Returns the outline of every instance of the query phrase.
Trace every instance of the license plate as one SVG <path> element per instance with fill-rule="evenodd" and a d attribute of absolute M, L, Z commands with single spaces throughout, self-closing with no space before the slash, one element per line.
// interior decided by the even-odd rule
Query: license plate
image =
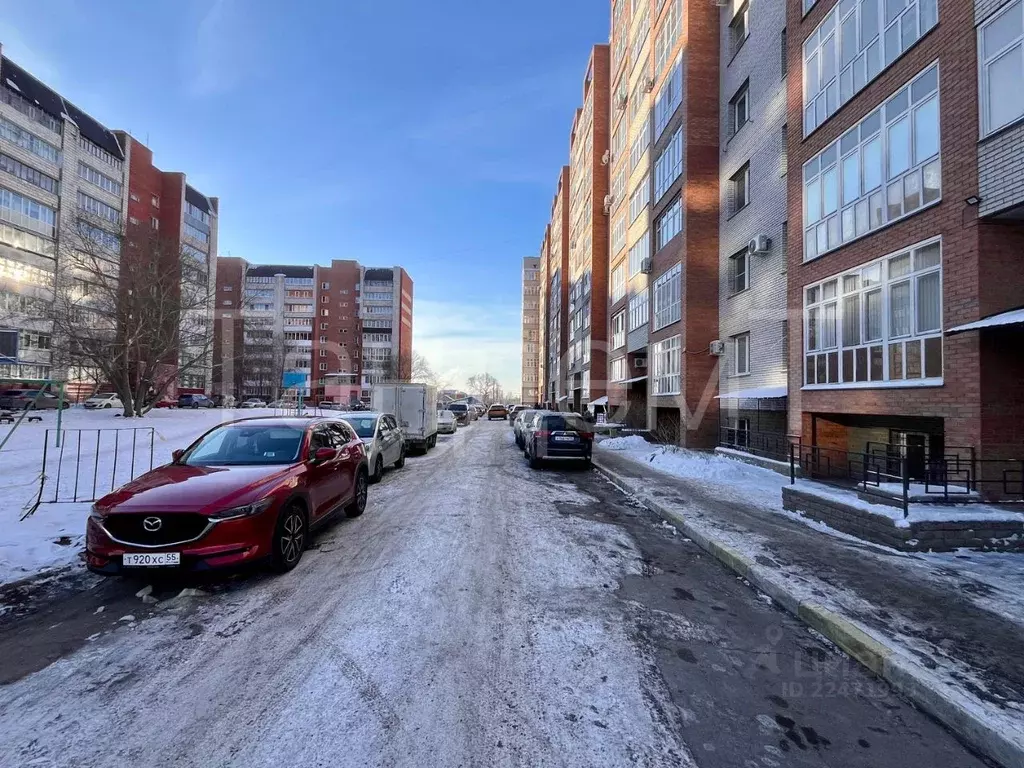
<path fill-rule="evenodd" d="M 553 440 L 560 442 L 574 442 L 576 438 L 571 436 L 555 436 Z"/>
<path fill-rule="evenodd" d="M 176 552 L 167 552 L 163 553 L 127 553 L 123 555 L 123 565 L 126 567 L 148 567 L 171 566 L 180 565 L 180 553 Z"/>

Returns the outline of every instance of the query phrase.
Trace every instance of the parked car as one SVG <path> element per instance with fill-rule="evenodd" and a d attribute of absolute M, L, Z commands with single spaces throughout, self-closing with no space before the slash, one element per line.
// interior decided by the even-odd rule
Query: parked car
<path fill-rule="evenodd" d="M 191 408 L 195 409 L 202 408 L 211 408 L 215 407 L 214 401 L 203 394 L 181 394 L 178 398 L 178 408 Z"/>
<path fill-rule="evenodd" d="M 512 427 L 515 441 L 517 446 L 523 451 L 524 445 L 525 435 L 535 414 L 542 413 L 540 411 L 529 409 L 525 409 L 518 412 L 513 421 Z"/>
<path fill-rule="evenodd" d="M 518 413 L 527 410 L 527 406 L 521 404 L 517 404 L 509 407 L 508 414 L 508 418 L 510 422 L 514 421 Z"/>
<path fill-rule="evenodd" d="M 471 424 L 472 419 L 470 406 L 464 403 L 450 403 L 447 408 L 454 416 L 459 426 L 467 426 Z"/>
<path fill-rule="evenodd" d="M 485 413 L 485 409 L 483 405 L 476 403 L 471 403 L 470 406 L 471 412 L 471 416 L 472 420 L 477 420 Z"/>
<path fill-rule="evenodd" d="M 539 412 L 532 421 L 525 439 L 525 451 L 530 467 L 536 469 L 549 460 L 582 462 L 588 466 L 591 462 L 593 439 L 593 428 L 576 414 L 549 412 Z"/>
<path fill-rule="evenodd" d="M 341 404 L 330 400 L 318 401 L 317 406 L 318 408 L 324 410 L 341 410 Z"/>
<path fill-rule="evenodd" d="M 27 409 L 42 410 L 56 410 L 60 404 L 60 398 L 46 391 L 41 392 L 37 389 L 10 389 L 0 393 L 0 410 L 23 410 Z M 63 401 L 63 408 L 69 407 L 69 402 Z"/>
<path fill-rule="evenodd" d="M 274 419 L 247 419 L 220 425 L 205 433 L 185 450 L 176 450 L 171 463 L 150 471 L 94 503 L 86 529 L 87 568 L 97 573 L 116 574 L 136 568 L 169 568 L 184 571 L 235 568 L 263 561 L 281 573 L 297 566 L 312 532 L 341 510 L 350 518 L 363 514 L 367 498 L 368 472 L 364 446 L 350 426 L 338 420 L 313 420 L 293 417 Z"/>
<path fill-rule="evenodd" d="M 266 408 L 266 402 L 258 398 L 249 398 L 242 402 L 240 406 L 242 408 Z"/>
<path fill-rule="evenodd" d="M 103 393 L 93 395 L 84 401 L 83 406 L 87 409 L 109 409 L 116 408 L 123 409 L 123 404 L 119 397 L 116 393 Z"/>
<path fill-rule="evenodd" d="M 236 398 L 232 395 L 217 394 L 212 397 L 215 407 L 232 408 L 236 407 Z"/>
<path fill-rule="evenodd" d="M 405 446 L 402 432 L 398 425 L 394 415 L 363 411 L 339 413 L 337 417 L 350 425 L 364 444 L 368 465 L 371 469 L 370 481 L 375 483 L 381 481 L 385 468 L 392 466 L 398 470 L 405 465 Z"/>
<path fill-rule="evenodd" d="M 488 421 L 496 419 L 505 420 L 508 415 L 507 407 L 503 404 L 492 404 L 487 410 L 487 417 Z"/>
<path fill-rule="evenodd" d="M 457 421 L 455 415 L 449 410 L 446 409 L 437 411 L 437 426 L 439 434 L 454 434 L 457 430 Z"/>
<path fill-rule="evenodd" d="M 152 407 L 160 409 L 173 408 L 178 407 L 178 403 L 176 400 L 162 399 L 154 403 Z"/>

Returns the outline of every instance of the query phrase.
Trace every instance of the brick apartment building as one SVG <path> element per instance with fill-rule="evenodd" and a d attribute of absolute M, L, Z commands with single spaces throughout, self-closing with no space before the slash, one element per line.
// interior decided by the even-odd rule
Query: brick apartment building
<path fill-rule="evenodd" d="M 152 150 L 124 131 L 114 131 L 129 160 L 126 233 L 131 240 L 134 233 L 142 241 L 151 236 L 158 236 L 166 245 L 166 254 L 193 260 L 208 283 L 214 280 L 214 268 L 217 250 L 219 200 L 215 197 L 208 197 L 187 183 L 185 173 L 162 171 L 154 165 Z M 202 363 L 175 377 L 163 396 L 172 400 L 180 393 L 207 393 L 210 387 L 213 361 L 211 352 L 206 345 L 194 350 L 178 350 L 180 361 L 168 360 L 171 376 L 177 366 L 201 357 Z M 207 321 L 212 320 L 212 307 L 206 307 Z M 212 282 L 206 290 L 213 292 Z"/>
<path fill-rule="evenodd" d="M 533 404 L 539 401 L 539 352 L 541 340 L 540 317 L 540 257 L 524 257 L 522 269 L 522 296 L 521 385 L 520 398 L 521 402 Z"/>
<path fill-rule="evenodd" d="M 369 399 L 371 385 L 381 381 L 407 378 L 411 373 L 413 284 L 403 268 L 366 268 L 351 260 L 333 260 L 330 265 L 254 265 L 234 256 L 217 259 L 214 360 L 214 393 L 243 399 L 251 397 L 271 399 L 282 395 L 283 373 L 305 374 L 297 385 L 314 403 L 323 400 L 345 403 Z"/>
<path fill-rule="evenodd" d="M 544 346 L 540 354 L 544 369 L 543 373 L 544 391 L 541 400 L 549 405 L 558 402 L 567 392 L 565 384 L 565 362 L 568 352 L 568 331 L 569 211 L 569 188 L 570 166 L 563 166 L 559 174 L 555 194 L 552 201 L 550 220 L 548 224 L 540 258 L 544 264 L 542 271 L 544 278 L 542 317 L 545 323 Z"/>
<path fill-rule="evenodd" d="M 1011 313 L 1024 305 L 1024 162 L 1024 20 L 1021 0 L 909 0 L 903 3 L 789 0 L 788 160 L 789 238 L 788 250 L 789 366 L 789 428 L 793 439 L 836 451 L 866 452 L 879 445 L 908 459 L 912 474 L 924 474 L 926 462 L 973 448 L 981 459 L 1021 458 L 1024 453 L 1024 313 Z"/>

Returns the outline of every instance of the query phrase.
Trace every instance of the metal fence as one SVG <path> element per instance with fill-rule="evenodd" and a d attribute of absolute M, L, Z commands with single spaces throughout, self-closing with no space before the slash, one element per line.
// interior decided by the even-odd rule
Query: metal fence
<path fill-rule="evenodd" d="M 754 455 L 781 461 L 785 461 L 789 454 L 790 439 L 786 436 L 776 433 L 766 433 L 730 427 L 720 427 L 719 440 L 719 446 L 742 451 Z"/>
<path fill-rule="evenodd" d="M 59 429 L 59 443 L 55 440 L 58 430 L 47 428 L 44 440 L 42 462 L 37 499 L 23 517 L 31 515 L 41 504 L 93 502 L 153 468 L 155 433 L 154 426 L 116 429 Z"/>

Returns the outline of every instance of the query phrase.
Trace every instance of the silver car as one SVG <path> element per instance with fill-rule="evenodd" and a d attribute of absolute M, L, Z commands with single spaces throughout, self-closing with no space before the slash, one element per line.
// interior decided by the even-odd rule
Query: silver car
<path fill-rule="evenodd" d="M 405 451 L 403 434 L 394 416 L 390 414 L 382 414 L 370 411 L 352 411 L 331 416 L 346 421 L 355 431 L 364 444 L 371 473 L 371 482 L 380 482 L 386 467 L 403 468 L 405 461 Z"/>

